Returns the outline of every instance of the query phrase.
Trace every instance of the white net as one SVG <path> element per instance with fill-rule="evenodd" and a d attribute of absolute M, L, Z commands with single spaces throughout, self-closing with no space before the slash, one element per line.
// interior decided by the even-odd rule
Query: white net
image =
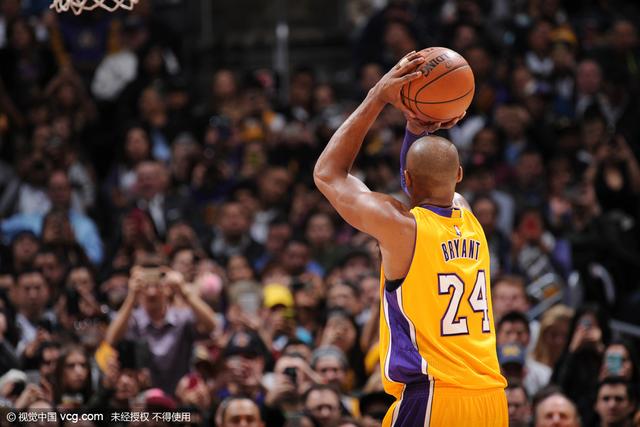
<path fill-rule="evenodd" d="M 118 9 L 132 10 L 134 5 L 140 0 L 53 0 L 50 8 L 54 9 L 58 12 L 65 12 L 71 10 L 74 14 L 78 15 L 85 11 L 93 10 L 97 8 L 101 8 L 112 12 Z"/>

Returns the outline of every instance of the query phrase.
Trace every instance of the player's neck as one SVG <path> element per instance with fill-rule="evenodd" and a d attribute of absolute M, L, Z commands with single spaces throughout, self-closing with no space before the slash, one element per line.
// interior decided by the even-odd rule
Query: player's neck
<path fill-rule="evenodd" d="M 449 196 L 440 196 L 442 197 L 434 196 L 421 197 L 412 199 L 412 205 L 413 207 L 426 205 L 444 208 L 451 208 L 453 205 L 453 195 Z"/>

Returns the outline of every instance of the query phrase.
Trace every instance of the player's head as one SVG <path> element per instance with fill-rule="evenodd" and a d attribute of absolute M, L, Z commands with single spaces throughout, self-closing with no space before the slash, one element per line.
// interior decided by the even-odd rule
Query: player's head
<path fill-rule="evenodd" d="M 441 137 L 430 135 L 419 139 L 413 143 L 407 154 L 407 166 L 404 172 L 406 181 L 413 203 L 417 204 L 426 199 L 433 201 L 452 201 L 456 184 L 462 180 L 462 173 L 457 148 L 448 140 Z"/>

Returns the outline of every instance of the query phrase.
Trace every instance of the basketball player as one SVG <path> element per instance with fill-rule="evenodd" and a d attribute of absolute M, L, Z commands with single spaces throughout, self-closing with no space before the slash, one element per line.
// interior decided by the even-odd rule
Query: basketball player
<path fill-rule="evenodd" d="M 350 170 L 367 132 L 387 103 L 399 108 L 416 124 L 415 116 L 400 102 L 400 90 L 403 84 L 419 77 L 416 67 L 424 61 L 420 55 L 413 52 L 406 56 L 372 88 L 363 102 L 335 133 L 318 160 L 314 172 L 315 183 L 342 217 L 353 226 L 375 237 L 379 243 L 382 256 L 381 313 L 380 341 L 382 374 L 385 391 L 397 398 L 383 421 L 383 426 L 475 426 L 508 426 L 508 414 L 505 393 L 506 380 L 501 376 L 496 354 L 494 326 L 490 295 L 488 246 L 482 229 L 463 198 L 455 193 L 455 186 L 463 177 L 456 148 L 446 139 L 434 136 L 419 137 L 408 149 L 404 179 L 411 201 L 411 210 L 390 196 L 370 191 Z M 458 119 L 442 124 L 425 124 L 425 128 L 452 127 Z"/>

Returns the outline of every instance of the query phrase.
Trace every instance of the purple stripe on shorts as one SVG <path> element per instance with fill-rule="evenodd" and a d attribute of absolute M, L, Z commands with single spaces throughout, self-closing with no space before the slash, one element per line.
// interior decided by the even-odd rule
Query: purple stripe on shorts
<path fill-rule="evenodd" d="M 426 377 L 422 372 L 422 359 L 418 351 L 415 347 L 411 339 L 409 323 L 402 313 L 398 304 L 397 295 L 398 289 L 393 292 L 385 291 L 385 298 L 387 299 L 389 319 L 388 318 L 391 337 L 391 345 L 389 359 L 389 376 L 391 380 L 402 383 L 407 384 L 419 382 L 426 383 Z"/>
<path fill-rule="evenodd" d="M 425 419 L 427 412 L 427 406 L 429 402 L 429 381 L 424 383 L 412 384 L 406 388 L 403 397 L 394 426 L 397 427 L 424 427 L 425 423 Z"/>

